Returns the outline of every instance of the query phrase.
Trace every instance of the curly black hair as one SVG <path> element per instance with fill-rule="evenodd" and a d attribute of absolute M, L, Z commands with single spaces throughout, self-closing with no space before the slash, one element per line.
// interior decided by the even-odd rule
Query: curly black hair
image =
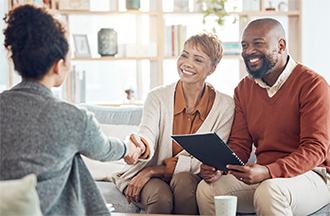
<path fill-rule="evenodd" d="M 45 76 L 50 69 L 58 60 L 63 59 L 65 62 L 65 57 L 69 49 L 69 45 L 67 39 L 67 32 L 61 22 L 45 7 L 38 7 L 31 4 L 27 4 L 15 8 L 8 13 L 3 19 L 7 25 L 3 32 L 5 36 L 4 47 L 11 53 L 11 57 L 14 63 L 15 70 L 24 78 L 40 80 Z"/>

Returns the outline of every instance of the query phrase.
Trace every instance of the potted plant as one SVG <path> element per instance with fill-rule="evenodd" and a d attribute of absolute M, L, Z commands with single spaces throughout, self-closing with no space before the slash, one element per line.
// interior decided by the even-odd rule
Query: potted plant
<path fill-rule="evenodd" d="M 225 4 L 228 1 L 226 0 L 199 0 L 197 1 L 203 5 L 204 12 L 203 23 L 204 25 L 206 22 L 206 17 L 212 14 L 213 14 L 218 18 L 214 21 L 218 24 L 217 25 L 221 26 L 223 25 L 225 21 L 225 17 L 230 15 L 230 13 L 226 11 Z M 211 30 L 215 33 L 216 33 L 215 27 Z M 236 17 L 233 22 L 234 23 L 236 23 Z M 234 7 L 233 10 L 235 11 L 237 7 Z"/>

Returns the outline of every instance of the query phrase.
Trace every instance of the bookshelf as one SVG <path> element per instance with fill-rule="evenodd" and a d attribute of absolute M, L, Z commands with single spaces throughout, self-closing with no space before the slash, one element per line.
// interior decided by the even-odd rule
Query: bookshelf
<path fill-rule="evenodd" d="M 175 61 L 179 56 L 167 56 L 165 53 L 166 40 L 165 35 L 166 28 L 165 23 L 169 16 L 176 16 L 180 25 L 180 17 L 199 16 L 203 17 L 203 12 L 195 6 L 194 11 L 185 11 L 175 10 L 171 12 L 165 12 L 162 6 L 164 1 L 169 0 L 149 0 L 149 10 L 146 11 L 134 10 L 121 11 L 120 6 L 124 0 L 108 0 L 115 6 L 108 11 L 91 11 L 69 10 L 59 10 L 59 0 L 51 0 L 51 8 L 62 14 L 68 24 L 70 32 L 73 28 L 70 18 L 77 16 L 87 16 L 96 21 L 98 18 L 102 19 L 106 16 L 114 17 L 127 16 L 131 16 L 135 17 L 131 34 L 136 34 L 135 44 L 140 44 L 142 39 L 142 21 L 143 17 L 148 17 L 149 42 L 153 42 L 157 43 L 157 56 L 153 57 L 125 57 L 125 55 L 107 56 L 102 57 L 93 55 L 87 58 L 77 58 L 73 56 L 72 61 L 72 65 L 84 62 L 89 62 L 94 65 L 109 62 L 127 62 L 131 61 L 135 62 L 136 68 L 135 80 L 137 95 L 136 94 L 137 101 L 127 103 L 130 104 L 143 104 L 142 97 L 142 93 L 147 91 L 153 88 L 164 84 L 164 65 L 167 60 Z M 238 39 L 240 38 L 243 30 L 248 22 L 257 17 L 287 17 L 288 21 L 288 25 L 287 36 L 289 53 L 295 60 L 301 62 L 302 57 L 301 54 L 301 0 L 287 0 L 288 11 L 266 11 L 266 0 L 260 0 L 260 11 L 254 11 L 231 12 L 231 16 L 237 16 L 239 21 Z M 239 67 L 239 80 L 246 75 L 244 63 L 239 55 L 224 55 L 223 60 L 237 60 Z M 72 84 L 71 76 L 68 76 L 66 83 L 66 100 L 72 101 L 71 82 Z M 146 59 L 149 63 L 148 88 L 146 88 L 145 77 L 141 75 L 144 71 L 142 64 Z M 118 100 L 107 102 L 103 101 L 93 102 L 99 104 L 105 104 L 118 105 L 124 103 Z M 13 68 L 10 62 L 10 85 L 13 85 Z M 12 6 L 12 0 L 8 0 L 10 10 Z M 125 34 L 118 31 L 118 36 Z M 122 73 L 119 69 L 117 73 Z M 199 22 L 202 23 L 202 18 Z"/>

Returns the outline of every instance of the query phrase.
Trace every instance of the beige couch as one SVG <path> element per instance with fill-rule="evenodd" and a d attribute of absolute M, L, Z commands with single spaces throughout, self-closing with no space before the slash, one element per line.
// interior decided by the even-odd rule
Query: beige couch
<path fill-rule="evenodd" d="M 137 130 L 137 126 L 140 124 L 142 115 L 142 107 L 103 107 L 91 105 L 83 104 L 81 106 L 85 107 L 89 110 L 95 113 L 96 117 L 101 124 L 101 126 L 105 133 L 110 136 L 115 136 L 119 138 L 122 138 Z M 128 205 L 126 198 L 117 188 L 114 184 L 108 181 L 108 177 L 111 172 L 115 170 L 120 169 L 125 166 L 122 161 L 116 162 L 112 162 L 104 163 L 92 161 L 87 159 L 85 161 L 91 172 L 93 177 L 97 182 L 98 187 L 103 195 L 107 203 L 112 203 L 114 207 L 116 212 L 139 213 L 144 211 L 133 204 Z M 330 216 L 330 204 L 311 215 L 326 216 Z M 256 155 L 252 154 L 250 160 L 251 163 L 255 160 L 255 156 Z M 240 215 L 250 215 L 248 214 L 237 214 Z"/>

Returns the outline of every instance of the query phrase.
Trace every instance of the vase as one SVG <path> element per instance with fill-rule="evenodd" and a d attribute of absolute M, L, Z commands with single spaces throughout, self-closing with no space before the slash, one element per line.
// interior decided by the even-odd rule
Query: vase
<path fill-rule="evenodd" d="M 117 36 L 117 32 L 112 28 L 102 28 L 98 33 L 98 53 L 102 56 L 114 56 L 118 51 Z"/>
<path fill-rule="evenodd" d="M 140 7 L 140 0 L 126 0 L 126 9 L 131 10 L 138 10 Z"/>

